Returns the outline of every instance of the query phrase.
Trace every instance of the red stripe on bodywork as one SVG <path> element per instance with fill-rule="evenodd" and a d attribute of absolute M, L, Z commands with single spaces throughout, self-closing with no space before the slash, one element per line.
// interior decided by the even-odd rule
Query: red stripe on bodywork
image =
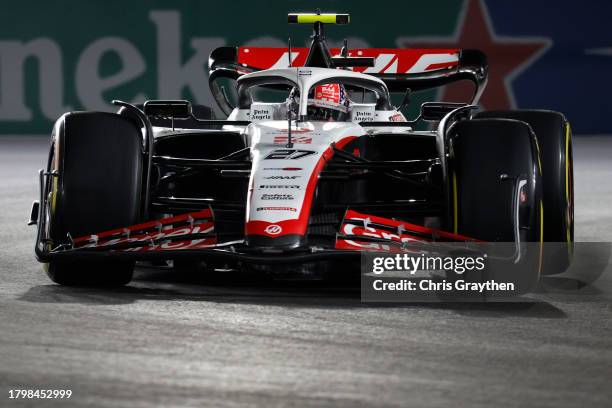
<path fill-rule="evenodd" d="M 437 63 L 431 64 L 426 67 L 425 71 L 429 71 L 443 69 L 449 68 L 457 65 L 457 63 L 455 62 L 444 62 L 442 63 Z"/>
<path fill-rule="evenodd" d="M 404 49 L 382 48 L 361 48 L 359 49 L 351 49 L 348 53 L 348 57 L 371 57 L 376 58 L 382 54 L 394 55 L 389 64 L 376 73 L 405 73 L 413 67 L 422 56 L 426 55 L 449 54 L 457 54 L 457 61 L 429 65 L 424 71 L 429 71 L 437 69 L 449 68 L 458 65 L 458 57 L 459 49 Z M 276 65 L 287 67 L 289 62 L 286 54 L 289 50 L 285 48 L 262 47 L 238 47 L 238 53 L 237 62 L 242 65 L 258 69 L 268 69 Z M 293 67 L 299 67 L 304 66 L 309 50 L 308 48 L 292 48 L 294 59 L 291 65 Z M 341 48 L 331 48 L 330 53 L 334 56 L 340 55 Z M 395 72 L 388 71 L 394 61 L 397 60 L 397 68 Z M 358 72 L 362 72 L 368 68 L 364 67 L 353 67 L 352 70 Z"/>
<path fill-rule="evenodd" d="M 290 234 L 305 235 L 307 230 L 312 204 L 319 176 L 325 165 L 333 156 L 334 151 L 331 145 L 320 157 L 309 179 L 304 196 L 304 200 L 298 218 L 273 222 L 258 220 L 248 221 L 245 226 L 245 235 L 264 235 L 270 237 L 277 237 Z M 348 136 L 335 143 L 336 149 L 341 149 L 357 137 L 355 136 Z M 271 234 L 265 231 L 269 225 L 279 225 L 283 230 L 277 234 Z"/>

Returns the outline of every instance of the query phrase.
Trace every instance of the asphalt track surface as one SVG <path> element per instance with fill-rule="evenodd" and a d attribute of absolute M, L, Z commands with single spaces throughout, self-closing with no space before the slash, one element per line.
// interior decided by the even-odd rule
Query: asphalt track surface
<path fill-rule="evenodd" d="M 25 226 L 30 204 L 37 192 L 35 171 L 44 164 L 48 139 L 0 137 L 0 406 L 273 406 L 392 406 L 447 407 L 451 406 L 542 407 L 610 406 L 612 398 L 612 277 L 608 244 L 601 244 L 563 277 L 547 278 L 539 291 L 510 303 L 373 305 L 360 303 L 359 290 L 351 285 L 289 282 L 238 282 L 226 278 L 214 283 L 180 281 L 169 271 L 141 268 L 130 286 L 117 290 L 76 289 L 56 286 L 47 279 L 33 255 L 34 228 Z M 612 137 L 575 138 L 576 238 L 580 241 L 612 241 Z M 17 401 L 7 399 L 10 388 L 31 389 L 65 388 L 74 391 L 70 401 Z"/>

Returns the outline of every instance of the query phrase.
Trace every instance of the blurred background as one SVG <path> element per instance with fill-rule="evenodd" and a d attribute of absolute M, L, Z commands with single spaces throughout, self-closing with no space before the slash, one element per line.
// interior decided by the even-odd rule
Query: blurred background
<path fill-rule="evenodd" d="M 289 35 L 295 47 L 307 45 L 311 27 L 286 24 L 286 13 L 294 11 L 312 11 L 317 7 L 324 10 L 351 13 L 351 25 L 330 27 L 327 31 L 330 46 L 340 46 L 346 37 L 350 47 L 444 47 L 479 48 L 489 56 L 489 83 L 481 102 L 484 108 L 545 108 L 561 111 L 567 115 L 576 134 L 612 134 L 611 110 L 608 97 L 612 92 L 612 32 L 609 28 L 612 3 L 603 0 L 567 1 L 540 0 L 517 0 L 510 2 L 478 0 L 448 0 L 381 2 L 367 1 L 274 1 L 130 0 L 81 1 L 55 0 L 16 2 L 4 5 L 0 17 L 0 134 L 48 134 L 55 119 L 67 110 L 114 110 L 108 102 L 113 99 L 141 102 L 147 99 L 168 99 L 183 98 L 211 106 L 215 105 L 208 87 L 207 63 L 210 50 L 223 45 L 286 46 Z M 417 97 L 414 106 L 423 98 L 462 99 L 463 89 L 451 88 Z"/>

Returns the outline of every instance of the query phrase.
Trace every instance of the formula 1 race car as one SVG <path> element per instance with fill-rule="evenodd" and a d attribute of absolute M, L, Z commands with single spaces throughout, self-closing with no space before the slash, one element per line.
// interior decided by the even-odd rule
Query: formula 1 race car
<path fill-rule="evenodd" d="M 311 48 L 220 47 L 211 53 L 209 63 L 210 90 L 228 119 L 217 120 L 210 108 L 183 101 L 150 100 L 140 106 L 114 100 L 119 112 L 67 112 L 54 125 L 47 168 L 40 171 L 40 200 L 33 205 L 30 223 L 38 226 L 35 251 L 53 282 L 70 285 L 121 285 L 131 281 L 135 262 L 152 261 L 173 264 L 268 271 L 295 266 L 305 269 L 331 263 L 346 268 L 357 265 L 362 252 L 401 253 L 415 243 L 510 242 L 514 249 L 508 262 L 517 265 L 531 261 L 532 268 L 517 268 L 533 285 L 541 274 L 562 272 L 571 262 L 573 243 L 573 175 L 570 125 L 562 114 L 545 110 L 479 111 L 477 104 L 487 82 L 486 55 L 474 49 L 365 49 L 328 49 L 323 32 L 325 24 L 347 24 L 348 14 L 289 14 L 289 22 L 314 24 Z M 410 101 L 410 92 L 435 88 L 459 81 L 469 81 L 475 86 L 471 103 L 425 102 L 417 118 L 409 121 L 401 111 Z M 392 104 L 391 93 L 405 95 L 399 107 Z M 554 251 L 543 250 L 545 241 L 557 243 Z"/>

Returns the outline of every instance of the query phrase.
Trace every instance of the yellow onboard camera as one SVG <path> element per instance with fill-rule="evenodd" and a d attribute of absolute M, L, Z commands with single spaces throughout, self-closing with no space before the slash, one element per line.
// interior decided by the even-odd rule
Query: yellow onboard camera
<path fill-rule="evenodd" d="M 337 24 L 350 24 L 350 14 L 327 13 L 323 14 L 319 13 L 289 13 L 288 16 L 288 23 L 293 24 L 310 24 L 314 23 Z"/>

